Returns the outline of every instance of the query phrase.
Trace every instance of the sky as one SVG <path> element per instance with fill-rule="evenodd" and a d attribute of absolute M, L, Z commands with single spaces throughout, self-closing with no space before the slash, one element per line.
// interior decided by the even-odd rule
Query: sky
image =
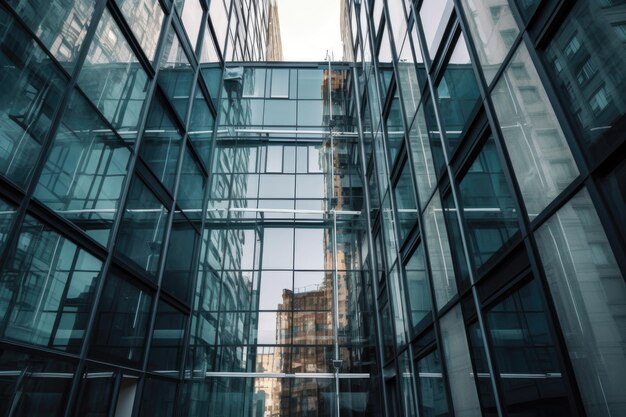
<path fill-rule="evenodd" d="M 326 56 L 326 52 L 329 48 L 334 54 L 334 60 L 342 60 L 342 47 L 340 33 L 340 0 L 276 0 L 278 5 L 284 61 L 323 61 Z"/>

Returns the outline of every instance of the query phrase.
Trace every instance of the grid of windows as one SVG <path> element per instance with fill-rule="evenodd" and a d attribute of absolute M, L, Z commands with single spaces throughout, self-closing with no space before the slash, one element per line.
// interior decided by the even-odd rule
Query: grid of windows
<path fill-rule="evenodd" d="M 255 63 L 270 55 L 270 0 L 0 0 L 0 416 L 272 416 L 567 416 L 602 417 L 626 415 L 626 318 L 625 161 L 624 1 L 581 0 L 342 0 L 345 53 L 354 63 Z"/>

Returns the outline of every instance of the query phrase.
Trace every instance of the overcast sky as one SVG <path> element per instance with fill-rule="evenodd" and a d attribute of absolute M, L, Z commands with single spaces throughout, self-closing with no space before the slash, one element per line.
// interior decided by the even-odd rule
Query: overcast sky
<path fill-rule="evenodd" d="M 340 34 L 340 0 L 276 0 L 278 4 L 284 60 L 289 61 L 323 61 L 326 55 L 326 50 L 330 49 L 334 54 L 334 60 L 342 60 L 342 48 Z"/>

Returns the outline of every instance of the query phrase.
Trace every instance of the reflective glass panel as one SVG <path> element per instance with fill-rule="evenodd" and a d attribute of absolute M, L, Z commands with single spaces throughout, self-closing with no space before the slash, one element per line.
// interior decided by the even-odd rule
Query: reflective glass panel
<path fill-rule="evenodd" d="M 539 229 L 536 234 L 540 254 L 558 317 L 587 415 L 591 417 L 604 417 L 626 413 L 626 392 L 622 389 L 626 384 L 626 359 L 623 348 L 626 343 L 626 327 L 623 322 L 626 315 L 626 285 L 588 192 L 584 189 L 575 196 Z"/>
<path fill-rule="evenodd" d="M 626 93 L 626 52 L 623 45 L 626 40 L 626 18 L 623 7 L 624 1 L 608 0 L 587 0 L 577 2 L 549 45 L 546 52 L 547 67 L 554 77 L 563 96 L 562 102 L 571 115 L 584 139 L 584 145 L 595 153 L 603 153 L 605 147 L 613 144 L 615 135 L 607 134 L 611 131 L 621 137 L 623 116 L 626 111 L 626 104 L 622 98 Z"/>
<path fill-rule="evenodd" d="M 512 416 L 541 415 L 573 415 L 568 402 L 567 390 L 559 361 L 559 353 L 553 332 L 549 324 L 544 304 L 541 297 L 541 290 L 536 281 L 534 280 L 506 298 L 488 311 L 487 316 L 494 354 L 500 375 L 500 381 L 505 404 L 508 414 Z"/>
<path fill-rule="evenodd" d="M 417 220 L 417 210 L 413 183 L 409 163 L 405 163 L 397 183 L 394 188 L 394 192 L 396 200 L 396 204 L 398 215 L 397 226 L 400 242 L 404 241 L 404 240 L 416 222 Z"/>
<path fill-rule="evenodd" d="M 431 152 L 429 132 L 426 123 L 423 107 L 420 107 L 409 132 L 409 144 L 411 152 L 411 157 L 417 182 L 417 192 L 422 209 L 428 201 L 437 182 L 437 175 L 434 169 L 433 162 L 433 156 Z"/>
<path fill-rule="evenodd" d="M 429 318 L 432 310 L 430 288 L 425 263 L 422 245 L 420 244 L 411 256 L 408 262 L 405 266 L 405 270 L 408 289 L 409 306 L 411 314 L 411 322 L 414 330 L 416 329 L 422 321 Z"/>
<path fill-rule="evenodd" d="M 20 29 L 4 10 L 0 9 L 0 31 L 4 34 L 0 40 L 0 114 L 0 173 L 21 187 L 25 187 L 30 177 L 38 155 L 60 101 L 65 81 L 50 59 L 24 31 Z"/>
<path fill-rule="evenodd" d="M 204 11 L 199 1 L 197 0 L 186 0 L 181 11 L 181 17 L 186 33 L 194 51 L 197 44 Z"/>
<path fill-rule="evenodd" d="M 156 48 L 164 18 L 164 14 L 158 0 L 115 0 L 122 12 L 125 18 L 147 57 L 151 61 L 154 57 Z"/>
<path fill-rule="evenodd" d="M 438 309 L 442 308 L 457 292 L 454 269 L 452 262 L 447 230 L 439 196 L 436 192 L 424 213 L 423 222 L 423 231 L 427 246 L 427 250 L 430 261 L 435 297 Z"/>
<path fill-rule="evenodd" d="M 203 93 L 198 85 L 196 88 L 195 98 L 191 113 L 191 117 L 188 130 L 188 138 L 195 148 L 206 169 L 210 170 L 210 163 L 211 145 L 213 136 L 214 122 L 214 116 Z"/>
<path fill-rule="evenodd" d="M 140 179 L 135 178 L 130 190 L 116 247 L 117 252 L 121 255 L 127 257 L 133 261 L 141 268 L 148 272 L 153 278 L 156 273 L 159 265 L 165 225 L 167 219 L 168 211 Z"/>
<path fill-rule="evenodd" d="M 95 289 L 98 282 L 102 262 L 51 230 L 31 217 L 27 217 L 20 231 L 16 250 L 9 259 L 4 271 L 0 277 L 0 316 L 4 325 L 4 337 L 28 343 L 76 353 L 80 351 L 92 306 Z"/>
<path fill-rule="evenodd" d="M 487 84 L 491 83 L 508 52 L 510 51 L 516 38 L 519 33 L 519 29 L 508 3 L 501 0 L 485 0 L 481 1 L 461 0 L 468 20 L 470 31 L 474 42 Z"/>
<path fill-rule="evenodd" d="M 426 44 L 431 57 L 433 59 L 442 40 L 447 23 L 453 8 L 453 2 L 450 0 L 424 0 L 420 8 L 419 13 L 422 26 L 426 40 Z"/>
<path fill-rule="evenodd" d="M 8 235 L 15 213 L 15 208 L 0 198 L 0 251 L 2 250 L 7 239 Z"/>
<path fill-rule="evenodd" d="M 108 128 L 102 119 L 96 113 L 86 99 L 75 90 L 59 127 L 35 192 L 35 197 L 64 217 L 72 221 L 100 243 L 106 246 L 112 224 L 118 209 L 118 204 L 127 172 L 130 151 L 121 138 Z"/>
<path fill-rule="evenodd" d="M 89 50 L 78 80 L 78 84 L 92 102 L 102 113 L 109 122 L 122 134 L 128 130 L 129 137 L 134 137 L 140 114 L 147 91 L 148 79 L 146 72 L 141 66 L 109 11 L 106 8 L 97 28 L 95 37 Z"/>
<path fill-rule="evenodd" d="M 517 214 L 512 195 L 505 178 L 499 159 L 494 139 L 490 137 L 460 182 L 460 190 L 464 217 L 475 267 L 479 268 L 504 246 L 507 242 L 518 230 Z"/>
<path fill-rule="evenodd" d="M 43 2 L 35 2 L 27 0 L 8 0 L 9 3 L 32 31 L 49 50 L 52 54 L 67 70 L 71 71 L 82 45 L 93 14 L 95 2 L 88 0 L 50 0 Z"/>
<path fill-rule="evenodd" d="M 530 57 L 525 45 L 521 44 L 502 76 L 497 82 L 492 97 L 500 126 L 517 180 L 530 218 L 534 218 L 567 186 L 577 177 L 579 173 L 558 121 Z"/>
<path fill-rule="evenodd" d="M 178 374 L 181 362 L 182 348 L 185 330 L 185 316 L 179 311 L 162 300 L 159 300 L 148 362 L 148 368 L 156 372 L 165 373 L 175 376 Z"/>
<path fill-rule="evenodd" d="M 449 149 L 453 152 L 462 138 L 476 106 L 479 101 L 480 95 L 467 48 L 464 36 L 462 32 L 457 41 L 451 56 L 447 63 L 443 76 L 437 85 L 438 101 Z"/>
<path fill-rule="evenodd" d="M 141 155 L 153 172 L 169 190 L 173 194 L 176 177 L 176 173 L 180 156 L 182 136 L 173 118 L 172 114 L 168 109 L 160 96 L 155 96 L 151 104 L 144 134 L 141 144 Z"/>
<path fill-rule="evenodd" d="M 125 279 L 115 274 L 110 274 L 107 278 L 95 321 L 94 337 L 89 352 L 91 357 L 112 361 L 137 367 L 140 363 L 145 347 L 145 338 L 147 330 L 152 299 L 150 295 Z"/>
<path fill-rule="evenodd" d="M 417 361 L 418 383 L 419 388 L 418 393 L 420 413 L 421 417 L 439 417 L 448 415 L 448 408 L 447 397 L 440 355 L 438 350 L 436 350 Z"/>
<path fill-rule="evenodd" d="M 472 368 L 472 364 L 469 353 L 463 317 L 461 311 L 461 305 L 457 305 L 442 318 L 440 322 L 443 349 L 447 370 L 448 381 L 450 388 L 451 399 L 454 407 L 455 416 L 460 417 L 468 417 L 480 415 L 481 411 Z"/>
<path fill-rule="evenodd" d="M 165 41 L 164 50 L 160 60 L 160 71 L 158 77 L 158 84 L 163 90 L 181 120 L 184 121 L 186 115 L 192 87 L 194 74 L 186 54 L 181 45 L 177 34 L 172 26 L 168 33 Z"/>
<path fill-rule="evenodd" d="M 199 236 L 198 232 L 186 218 L 177 212 L 174 217 L 169 239 L 166 261 L 161 285 L 164 290 L 183 301 L 188 303 L 193 282 L 193 275 L 195 256 L 199 242 Z"/>

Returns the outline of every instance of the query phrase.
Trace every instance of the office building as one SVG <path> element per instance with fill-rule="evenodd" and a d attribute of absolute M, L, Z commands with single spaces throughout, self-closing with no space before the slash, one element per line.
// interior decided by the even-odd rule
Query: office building
<path fill-rule="evenodd" d="M 0 416 L 131 417 L 225 416 L 229 417 L 536 416 L 612 417 L 626 415 L 626 136 L 626 51 L 626 3 L 614 0 L 345 0 L 339 1 L 343 62 L 282 62 L 278 11 L 275 1 L 233 0 L 0 0 Z"/>

